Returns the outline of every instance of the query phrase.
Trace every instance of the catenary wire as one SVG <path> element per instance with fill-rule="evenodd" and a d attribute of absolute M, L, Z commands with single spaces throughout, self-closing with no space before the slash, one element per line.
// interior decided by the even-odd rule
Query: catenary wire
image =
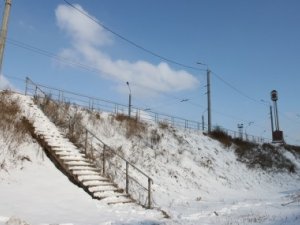
<path fill-rule="evenodd" d="M 153 56 L 162 60 L 178 66 L 199 71 L 206 71 L 206 69 L 203 69 L 187 65 L 177 61 L 171 59 L 161 55 L 153 51 L 148 49 L 137 43 L 133 41 L 118 33 L 102 23 L 97 20 L 84 11 L 78 8 L 74 5 L 66 0 L 62 0 L 70 7 L 71 7 L 80 13 L 88 18 L 92 21 L 99 25 L 103 28 L 109 32 L 113 34 L 124 41 L 137 48 Z"/>

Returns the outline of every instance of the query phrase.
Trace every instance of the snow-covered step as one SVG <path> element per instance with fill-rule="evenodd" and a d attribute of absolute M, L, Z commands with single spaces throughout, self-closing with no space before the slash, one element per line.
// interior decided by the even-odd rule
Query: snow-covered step
<path fill-rule="evenodd" d="M 95 171 L 100 171 L 99 169 L 94 167 L 95 166 L 69 166 L 69 170 L 74 171 L 80 171 L 84 170 Z"/>
<path fill-rule="evenodd" d="M 129 197 L 129 195 L 124 193 L 120 193 L 112 191 L 106 191 L 104 192 L 97 192 L 93 193 L 93 195 L 95 198 L 99 198 L 102 199 L 107 198 L 113 196 L 118 196 Z"/>
<path fill-rule="evenodd" d="M 107 181 L 108 182 L 109 180 L 105 178 L 97 180 L 90 180 L 84 181 L 82 182 L 84 186 L 90 187 L 95 186 L 101 185 L 103 182 L 103 181 Z"/>
<path fill-rule="evenodd" d="M 107 190 L 112 191 L 119 190 L 119 189 L 115 187 L 113 183 L 107 182 L 102 182 L 102 184 L 98 186 L 94 186 L 90 187 L 88 185 L 88 189 L 89 191 L 94 193 L 98 192 L 109 191 Z"/>
<path fill-rule="evenodd" d="M 65 156 L 81 156 L 85 157 L 85 155 L 81 153 L 76 153 L 64 151 L 60 151 L 62 152 L 55 152 L 56 155 L 60 157 Z"/>
<path fill-rule="evenodd" d="M 90 170 L 76 170 L 72 172 L 74 175 L 99 175 L 99 172 L 94 171 Z"/>
<path fill-rule="evenodd" d="M 96 195 L 98 192 L 99 194 L 103 193 L 108 192 L 106 191 L 113 192 L 117 192 L 122 193 L 123 191 L 124 190 L 116 187 L 110 186 L 101 186 L 101 189 L 97 190 L 99 191 L 95 191 L 94 190 L 93 195 Z"/>
<path fill-rule="evenodd" d="M 81 153 L 82 152 L 74 147 L 66 147 L 68 146 L 64 147 L 63 146 L 61 147 L 51 146 L 51 149 L 56 152 L 66 151 L 69 152 L 77 153 Z"/>
<path fill-rule="evenodd" d="M 87 162 L 79 161 L 69 161 L 64 163 L 67 165 L 70 166 L 92 166 L 92 164 Z"/>
<path fill-rule="evenodd" d="M 71 155 L 67 156 L 61 156 L 60 159 L 64 161 L 78 161 L 89 162 L 89 160 L 83 157 L 74 155 L 73 156 Z"/>
<path fill-rule="evenodd" d="M 129 203 L 133 202 L 133 200 L 127 197 L 121 196 L 112 196 L 110 197 L 104 198 L 103 201 L 110 205 L 113 204 L 120 204 Z"/>
<path fill-rule="evenodd" d="M 80 150 L 72 147 L 62 147 L 60 148 L 56 147 L 56 148 L 51 146 L 52 151 L 57 152 L 62 152 L 64 151 L 72 153 L 72 152 L 75 153 L 82 153 Z"/>
<path fill-rule="evenodd" d="M 107 179 L 102 176 L 98 175 L 79 175 L 78 178 L 79 181 L 103 181 Z"/>

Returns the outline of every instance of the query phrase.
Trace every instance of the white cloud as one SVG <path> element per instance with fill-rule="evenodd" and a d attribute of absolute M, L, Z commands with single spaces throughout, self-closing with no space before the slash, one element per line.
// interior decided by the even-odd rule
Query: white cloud
<path fill-rule="evenodd" d="M 98 68 L 106 78 L 111 79 L 122 85 L 127 81 L 135 84 L 135 87 L 142 87 L 139 91 L 143 90 L 145 87 L 157 92 L 167 92 L 187 90 L 195 88 L 199 85 L 199 81 L 191 74 L 183 70 L 173 70 L 167 63 L 162 62 L 157 65 L 152 64 L 148 62 L 140 60 L 135 62 L 130 62 L 126 60 L 112 60 L 108 55 L 104 53 L 100 47 L 112 44 L 112 38 L 110 34 L 99 25 L 95 23 L 83 15 L 77 12 L 76 10 L 65 5 L 59 5 L 56 10 L 56 17 L 59 28 L 66 33 L 72 42 L 72 47 L 69 49 L 64 49 L 61 53 L 62 56 L 74 59 L 74 56 L 79 57 L 81 61 L 89 65 L 94 68 Z M 88 14 L 80 5 L 76 5 L 76 7 Z"/>
<path fill-rule="evenodd" d="M 0 77 L 0 90 L 10 89 L 14 89 L 13 87 L 7 79 L 1 74 Z"/>

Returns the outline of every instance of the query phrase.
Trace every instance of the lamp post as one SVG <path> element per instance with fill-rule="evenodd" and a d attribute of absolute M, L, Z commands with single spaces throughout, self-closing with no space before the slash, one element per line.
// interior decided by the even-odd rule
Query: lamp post
<path fill-rule="evenodd" d="M 211 133 L 211 98 L 210 81 L 210 74 L 211 72 L 209 68 L 208 67 L 208 65 L 200 62 L 197 62 L 197 64 L 206 66 L 207 68 L 206 70 L 207 74 L 207 106 L 208 116 L 207 114 L 208 120 L 208 133 Z"/>
<path fill-rule="evenodd" d="M 128 111 L 128 116 L 131 117 L 131 90 L 128 80 L 126 83 L 128 87 L 129 91 L 129 96 Z"/>

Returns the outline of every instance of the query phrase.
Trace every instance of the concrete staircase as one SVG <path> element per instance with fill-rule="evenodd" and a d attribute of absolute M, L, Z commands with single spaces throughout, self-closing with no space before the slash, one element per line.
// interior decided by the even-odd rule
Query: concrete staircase
<path fill-rule="evenodd" d="M 135 202 L 126 193 L 115 184 L 101 174 L 100 170 L 96 167 L 95 163 L 88 159 L 84 153 L 83 153 L 67 139 L 63 136 L 57 128 L 34 103 L 30 97 L 22 96 L 22 101 L 25 101 L 28 107 L 23 108 L 24 121 L 30 128 L 32 136 L 36 139 L 46 152 L 48 156 L 55 164 L 72 182 L 85 190 L 93 198 L 98 199 L 108 204 L 115 204 L 130 203 Z"/>

